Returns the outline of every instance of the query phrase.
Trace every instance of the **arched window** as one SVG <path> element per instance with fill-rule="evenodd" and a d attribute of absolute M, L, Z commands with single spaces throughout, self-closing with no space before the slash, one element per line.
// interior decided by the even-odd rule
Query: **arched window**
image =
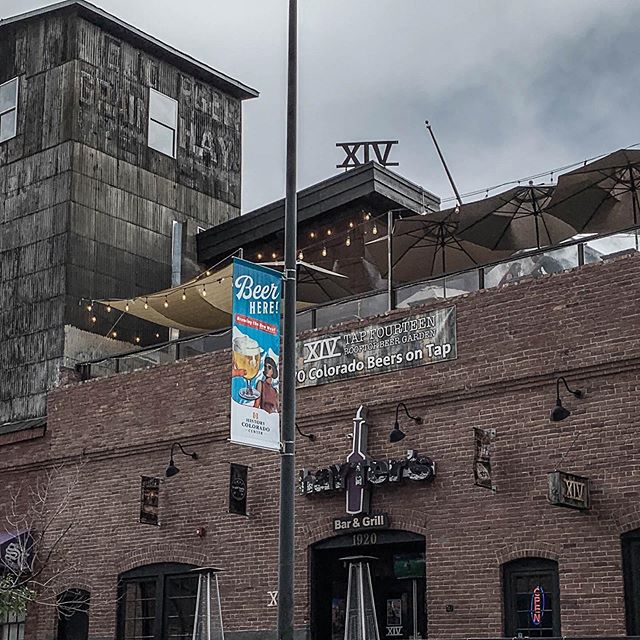
<path fill-rule="evenodd" d="M 69 589 L 58 596 L 58 625 L 57 640 L 88 640 L 89 615 L 89 605 L 90 595 L 88 591 L 81 589 Z"/>
<path fill-rule="evenodd" d="M 560 636 L 560 616 L 558 566 L 555 561 L 539 558 L 527 558 L 513 561 L 503 565 L 504 611 L 505 615 L 505 636 L 512 637 L 522 636 L 535 637 L 545 637 Z"/>
<path fill-rule="evenodd" d="M 630 635 L 636 635 L 640 634 L 640 529 L 624 534 L 621 539 L 622 545 L 623 571 L 625 592 L 625 601 L 627 633 Z"/>
<path fill-rule="evenodd" d="M 143 566 L 122 574 L 119 578 L 119 587 L 117 640 L 134 640 L 141 638 L 152 640 L 191 640 L 192 636 L 199 576 L 191 571 L 196 567 L 186 564 L 164 563 Z"/>

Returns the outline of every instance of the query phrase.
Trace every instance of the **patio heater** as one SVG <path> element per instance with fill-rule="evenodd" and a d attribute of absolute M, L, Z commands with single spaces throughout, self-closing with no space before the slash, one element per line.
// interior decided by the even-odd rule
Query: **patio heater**
<path fill-rule="evenodd" d="M 200 575 L 199 577 L 194 624 L 192 640 L 224 640 L 224 635 L 218 577 L 218 573 L 223 570 L 212 567 L 205 567 L 192 570 Z"/>
<path fill-rule="evenodd" d="M 349 565 L 349 567 L 344 640 L 380 640 L 371 577 L 369 562 L 378 559 L 372 556 L 351 556 L 340 559 Z"/>

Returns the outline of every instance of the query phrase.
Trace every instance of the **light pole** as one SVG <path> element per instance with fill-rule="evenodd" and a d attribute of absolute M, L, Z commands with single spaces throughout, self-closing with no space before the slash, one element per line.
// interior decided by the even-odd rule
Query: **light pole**
<path fill-rule="evenodd" d="M 278 611 L 277 640 L 293 640 L 294 602 L 294 568 L 295 556 L 294 533 L 295 453 L 295 419 L 296 413 L 295 390 L 296 304 L 297 179 L 297 0 L 289 0 L 288 49 L 287 125 L 286 144 L 286 164 L 284 301 L 282 389 L 282 413 L 279 538 Z"/>

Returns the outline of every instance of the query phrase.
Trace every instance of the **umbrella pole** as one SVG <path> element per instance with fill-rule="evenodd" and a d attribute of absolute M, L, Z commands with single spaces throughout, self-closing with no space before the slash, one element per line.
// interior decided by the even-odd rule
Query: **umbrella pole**
<path fill-rule="evenodd" d="M 393 211 L 389 210 L 387 214 L 387 249 L 388 253 L 387 258 L 388 262 L 387 277 L 388 307 L 389 311 L 393 310 L 394 306 L 393 293 L 393 279 L 392 275 L 393 267 L 393 244 L 392 240 L 393 226 Z"/>

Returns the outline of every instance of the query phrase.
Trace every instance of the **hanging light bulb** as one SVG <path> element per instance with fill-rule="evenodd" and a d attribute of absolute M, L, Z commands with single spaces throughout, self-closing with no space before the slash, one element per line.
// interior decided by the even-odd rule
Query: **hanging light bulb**
<path fill-rule="evenodd" d="M 145 310 L 148 309 L 148 300 L 145 298 L 144 308 Z"/>
<path fill-rule="evenodd" d="M 186 299 L 186 291 L 187 290 L 183 289 L 182 296 L 182 300 L 185 301 Z"/>
<path fill-rule="evenodd" d="M 111 313 L 112 309 L 110 305 L 109 306 L 108 304 L 106 309 L 108 313 Z"/>
<path fill-rule="evenodd" d="M 375 223 L 373 224 L 372 233 L 373 235 L 377 235 L 378 231 L 376 224 Z"/>
<path fill-rule="evenodd" d="M 210 272 L 208 269 L 206 272 L 206 276 L 210 276 Z"/>
<path fill-rule="evenodd" d="M 207 293 L 206 291 L 206 287 L 207 286 L 203 285 L 202 292 L 201 292 L 203 297 L 206 297 Z"/>
<path fill-rule="evenodd" d="M 91 321 L 92 323 L 96 323 L 97 322 L 97 318 L 95 315 L 91 317 Z"/>
<path fill-rule="evenodd" d="M 351 239 L 349 235 L 347 235 L 345 242 L 345 243 L 348 248 L 351 244 Z"/>
<path fill-rule="evenodd" d="M 93 308 L 91 303 L 87 307 L 87 311 L 91 312 Z"/>
<path fill-rule="evenodd" d="M 364 214 L 364 220 L 367 221 L 369 220 L 371 216 L 370 217 L 370 213 L 366 212 Z"/>
<path fill-rule="evenodd" d="M 327 255 L 327 251 L 326 246 L 323 246 L 322 248 L 322 252 L 321 252 L 323 257 L 326 257 Z"/>
<path fill-rule="evenodd" d="M 277 254 L 275 252 L 271 254 L 272 259 L 275 260 L 277 258 Z"/>
<path fill-rule="evenodd" d="M 316 235 L 315 231 L 311 231 L 309 234 L 309 236 L 312 240 L 313 239 L 317 236 Z"/>
<path fill-rule="evenodd" d="M 302 260 L 301 261 L 304 259 L 304 255 L 302 250 L 301 249 L 298 253 L 298 260 Z"/>
<path fill-rule="evenodd" d="M 135 337 L 135 341 L 138 345 L 141 341 L 141 338 L 138 336 Z"/>
<path fill-rule="evenodd" d="M 160 338 L 160 334 L 158 333 L 156 333 L 155 336 L 156 338 Z"/>
<path fill-rule="evenodd" d="M 332 230 L 330 227 L 326 232 L 327 236 L 331 236 L 332 234 Z"/>
<path fill-rule="evenodd" d="M 118 335 L 116 331 L 113 331 L 111 335 L 112 335 L 113 338 L 117 338 L 117 334 Z"/>
<path fill-rule="evenodd" d="M 355 227 L 355 223 L 352 221 L 350 221 L 349 224 L 349 228 L 353 229 Z"/>
<path fill-rule="evenodd" d="M 128 312 L 129 310 L 129 302 L 127 301 L 125 305 L 125 312 Z"/>
<path fill-rule="evenodd" d="M 169 305 L 167 297 L 165 295 L 164 307 L 167 308 L 168 308 Z"/>
<path fill-rule="evenodd" d="M 259 252 L 258 254 L 257 252 L 257 258 L 258 260 L 262 260 L 263 256 L 263 254 Z"/>

